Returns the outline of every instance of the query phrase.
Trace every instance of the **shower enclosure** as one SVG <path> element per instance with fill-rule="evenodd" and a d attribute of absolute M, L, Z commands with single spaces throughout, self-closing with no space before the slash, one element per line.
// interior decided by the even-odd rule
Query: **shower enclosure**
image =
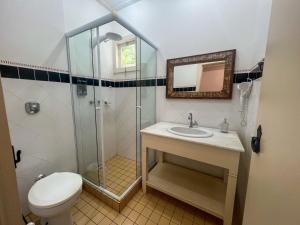
<path fill-rule="evenodd" d="M 115 16 L 110 15 L 67 33 L 68 55 L 69 70 L 72 76 L 72 87 L 73 111 L 78 164 L 78 172 L 83 176 L 84 181 L 98 190 L 104 192 L 113 198 L 119 200 L 123 198 L 133 185 L 139 181 L 141 174 L 140 164 L 141 160 L 140 129 L 155 123 L 156 53 L 156 48 L 131 27 Z M 155 153 L 151 153 L 150 164 L 155 164 Z"/>

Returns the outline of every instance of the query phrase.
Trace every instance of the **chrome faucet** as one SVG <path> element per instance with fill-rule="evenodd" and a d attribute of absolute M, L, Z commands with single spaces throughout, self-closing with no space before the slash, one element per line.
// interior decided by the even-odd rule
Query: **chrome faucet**
<path fill-rule="evenodd" d="M 193 121 L 193 115 L 194 114 L 190 113 L 188 115 L 189 124 L 189 128 L 194 128 L 192 127 L 198 126 L 198 125 L 197 121 Z"/>

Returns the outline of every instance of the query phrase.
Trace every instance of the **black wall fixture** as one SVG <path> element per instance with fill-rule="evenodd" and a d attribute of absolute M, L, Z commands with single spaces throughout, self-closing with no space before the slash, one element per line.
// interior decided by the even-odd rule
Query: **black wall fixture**
<path fill-rule="evenodd" d="M 256 137 L 252 137 L 251 144 L 251 145 L 253 152 L 258 153 L 260 152 L 260 144 L 262 133 L 262 128 L 260 124 L 257 130 L 257 135 Z"/>
<path fill-rule="evenodd" d="M 15 151 L 14 146 L 12 146 L 12 151 L 14 160 L 15 168 L 17 168 L 17 162 L 18 164 L 21 160 L 21 155 L 22 151 L 21 150 L 17 150 L 15 154 Z"/>

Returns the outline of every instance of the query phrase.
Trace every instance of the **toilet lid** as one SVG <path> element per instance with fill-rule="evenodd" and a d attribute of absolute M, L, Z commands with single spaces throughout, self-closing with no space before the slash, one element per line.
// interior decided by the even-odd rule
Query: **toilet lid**
<path fill-rule="evenodd" d="M 29 192 L 28 197 L 29 203 L 36 207 L 43 208 L 48 208 L 56 206 L 61 204 L 65 202 L 71 198 L 79 191 L 81 191 L 82 185 L 82 177 L 78 174 L 67 172 L 60 173 L 54 173 L 36 182 L 32 187 Z"/>

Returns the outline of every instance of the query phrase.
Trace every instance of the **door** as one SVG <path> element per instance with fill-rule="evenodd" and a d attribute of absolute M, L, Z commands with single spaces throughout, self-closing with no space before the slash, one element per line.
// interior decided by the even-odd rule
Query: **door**
<path fill-rule="evenodd" d="M 137 89 L 137 105 L 140 107 L 137 107 L 137 164 L 137 177 L 141 177 L 141 139 L 140 129 L 141 130 L 156 123 L 156 87 L 155 80 L 156 76 L 157 58 L 156 49 L 151 46 L 141 38 L 137 38 L 137 42 L 138 62 L 139 68 L 137 71 L 137 79 L 141 85 Z M 156 161 L 156 150 L 149 150 L 149 168 L 151 168 L 155 165 Z"/>
<path fill-rule="evenodd" d="M 95 85 L 97 80 L 95 76 L 94 52 L 94 48 L 92 46 L 92 41 L 96 33 L 95 29 L 91 30 L 88 30 L 78 34 L 68 39 L 69 65 L 72 77 L 72 95 L 75 130 L 76 144 L 77 149 L 78 169 L 79 173 L 87 180 L 95 185 L 100 186 L 103 179 L 103 167 L 101 163 L 101 145 L 99 119 L 100 103 L 99 98 L 96 97 L 96 89 L 99 89 L 99 85 Z"/>
<path fill-rule="evenodd" d="M 11 225 L 9 224 L 19 225 L 23 224 L 22 219 L 21 208 L 18 193 L 17 187 L 16 176 L 14 165 L 8 126 L 4 102 L 2 87 L 0 78 L 0 144 L 1 142 L 0 149 L 0 225 Z"/>
<path fill-rule="evenodd" d="M 299 225 L 300 221 L 300 133 L 300 71 L 300 31 L 299 27 L 300 15 L 300 1 L 292 0 L 273 0 L 272 11 L 264 72 L 262 81 L 260 105 L 258 116 L 258 124 L 262 124 L 262 134 L 261 153 L 257 154 L 253 153 L 251 161 L 243 225 Z"/>

